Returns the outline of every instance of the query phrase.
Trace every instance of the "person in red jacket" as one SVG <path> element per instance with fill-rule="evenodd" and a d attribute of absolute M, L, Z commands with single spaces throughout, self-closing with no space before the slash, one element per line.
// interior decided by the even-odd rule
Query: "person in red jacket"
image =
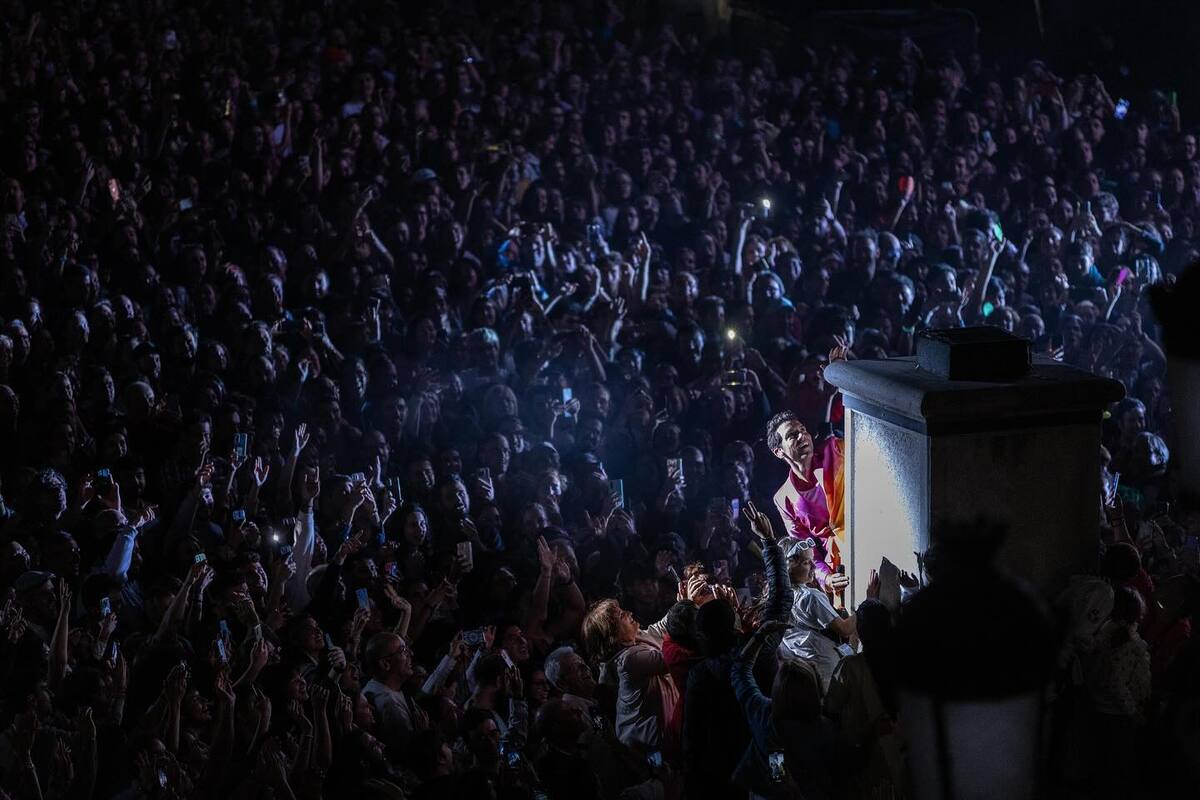
<path fill-rule="evenodd" d="M 677 687 L 686 688 L 690 669 L 702 659 L 695 638 L 695 619 L 698 606 L 694 601 L 684 600 L 675 604 L 664 618 L 666 631 L 662 648 L 663 659 L 671 676 Z M 663 741 L 664 756 L 673 763 L 678 763 L 682 753 L 681 746 L 683 715 L 683 703 L 676 702 L 666 720 Z"/>

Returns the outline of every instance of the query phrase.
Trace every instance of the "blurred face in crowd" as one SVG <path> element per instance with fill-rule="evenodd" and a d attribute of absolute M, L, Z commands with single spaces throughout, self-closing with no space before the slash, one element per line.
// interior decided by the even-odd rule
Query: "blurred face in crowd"
<path fill-rule="evenodd" d="M 386 638 L 386 646 L 376 664 L 377 671 L 383 674 L 390 685 L 400 685 L 410 677 L 413 673 L 412 651 L 403 638 L 392 634 L 379 634 Z"/>
<path fill-rule="evenodd" d="M 1146 417 L 1144 408 L 1140 406 L 1136 406 L 1123 413 L 1120 419 L 1122 437 L 1130 441 L 1144 430 L 1146 425 Z"/>
<path fill-rule="evenodd" d="M 600 419 L 591 416 L 581 420 L 576 428 L 576 442 L 581 450 L 594 451 L 599 447 L 603 437 L 604 424 Z"/>
<path fill-rule="evenodd" d="M 511 448 L 506 438 L 501 435 L 494 435 L 486 440 L 480 452 L 480 462 L 491 471 L 493 477 L 501 476 L 507 473 L 511 458 Z"/>
<path fill-rule="evenodd" d="M 464 516 L 468 514 L 470 509 L 470 502 L 468 490 L 461 480 L 454 479 L 444 484 L 441 490 L 441 501 L 443 509 L 458 516 Z"/>
<path fill-rule="evenodd" d="M 421 494 L 426 494 L 433 489 L 436 477 L 432 462 L 427 459 L 415 461 L 409 468 L 409 481 Z"/>
<path fill-rule="evenodd" d="M 682 336 L 679 342 L 679 350 L 682 361 L 687 364 L 692 365 L 699 365 L 704 350 L 705 340 L 703 333 L 698 329 L 692 331 L 686 335 Z"/>
<path fill-rule="evenodd" d="M 211 703 L 196 689 L 191 689 L 185 697 L 184 710 L 184 716 L 187 722 L 197 725 L 211 723 L 212 717 Z"/>
<path fill-rule="evenodd" d="M 450 448 L 439 453 L 439 474 L 443 477 L 448 477 L 461 474 L 463 470 L 463 464 L 461 455 L 457 449 Z"/>
<path fill-rule="evenodd" d="M 545 508 L 539 503 L 533 503 L 523 512 L 522 519 L 522 529 L 526 536 L 530 537 L 534 536 L 537 532 L 546 527 L 549 523 Z"/>
<path fill-rule="evenodd" d="M 510 444 L 512 453 L 519 454 L 526 452 L 529 446 L 524 427 L 519 418 L 514 416 L 508 418 L 501 424 L 499 432 L 507 439 Z"/>
<path fill-rule="evenodd" d="M 529 660 L 530 656 L 529 644 L 521 628 L 511 624 L 498 633 L 501 645 L 515 663 L 522 664 Z"/>
<path fill-rule="evenodd" d="M 403 533 L 405 541 L 414 546 L 422 546 L 426 544 L 429 538 L 428 519 L 422 511 L 414 511 L 405 518 Z"/>
<path fill-rule="evenodd" d="M 66 493 L 65 486 L 58 484 L 39 486 L 34 496 L 35 507 L 40 518 L 44 520 L 51 521 L 59 519 L 66 510 Z"/>
<path fill-rule="evenodd" d="M 590 668 L 584 660 L 578 653 L 572 652 L 565 657 L 560 664 L 561 672 L 558 678 L 559 688 L 564 692 L 587 698 L 592 697 L 595 691 L 596 685 L 595 679 Z"/>
<path fill-rule="evenodd" d="M 586 392 L 581 399 L 582 409 L 598 416 L 602 419 L 607 419 L 611 412 L 611 395 L 607 388 L 600 385 L 596 385 Z"/>
<path fill-rule="evenodd" d="M 304 701 L 308 699 L 308 687 L 307 682 L 300 672 L 297 670 L 291 673 L 291 678 L 287 685 L 287 696 L 289 700 L 298 701 Z"/>
<path fill-rule="evenodd" d="M 561 477 L 555 472 L 551 472 L 543 475 L 539 478 L 537 493 L 539 501 L 550 505 L 557 506 L 563 492 L 563 485 Z"/>
<path fill-rule="evenodd" d="M 58 603 L 53 585 L 49 579 L 17 595 L 17 601 L 24 611 L 25 616 L 41 625 L 51 624 L 52 625 L 58 613 Z"/>

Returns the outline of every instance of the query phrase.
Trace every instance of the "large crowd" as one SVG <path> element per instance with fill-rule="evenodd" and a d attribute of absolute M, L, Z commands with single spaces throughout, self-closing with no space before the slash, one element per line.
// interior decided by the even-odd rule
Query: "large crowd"
<path fill-rule="evenodd" d="M 981 52 L 926 53 L 910 40 L 866 53 L 826 41 L 782 51 L 713 45 L 688 27 L 646 22 L 637 3 L 86 2 L 5 3 L 0 45 L 0 798 L 647 798 L 891 798 L 908 794 L 892 632 L 898 610 L 870 596 L 856 609 L 839 608 L 837 465 L 843 408 L 822 370 L 831 359 L 909 356 L 921 329 L 988 324 L 1031 339 L 1034 351 L 1121 381 L 1129 395 L 1106 415 L 1099 571 L 1068 586 L 1057 607 L 1064 639 L 1051 696 L 1060 747 L 1049 778 L 1063 797 L 1130 796 L 1160 780 L 1196 779 L 1200 644 L 1192 635 L 1198 571 L 1195 521 L 1174 507 L 1166 362 L 1145 294 L 1200 256 L 1200 150 L 1168 89 L 1114 97 L 1097 75 L 1058 76 L 1047 62 L 1000 71 Z M 907 597 L 928 577 L 901 575 Z"/>

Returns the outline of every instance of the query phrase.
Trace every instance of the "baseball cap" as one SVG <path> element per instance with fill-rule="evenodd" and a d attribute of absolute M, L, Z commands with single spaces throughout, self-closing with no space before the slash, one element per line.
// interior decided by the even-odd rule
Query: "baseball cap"
<path fill-rule="evenodd" d="M 410 180 L 411 184 L 418 184 L 436 181 L 437 177 L 436 173 L 431 169 L 427 168 L 421 168 L 414 172 Z"/>

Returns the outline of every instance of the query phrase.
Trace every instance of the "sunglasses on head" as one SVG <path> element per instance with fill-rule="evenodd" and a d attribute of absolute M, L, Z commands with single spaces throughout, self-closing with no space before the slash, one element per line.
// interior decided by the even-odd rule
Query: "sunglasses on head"
<path fill-rule="evenodd" d="M 789 549 L 788 554 L 789 558 L 797 555 L 799 550 L 812 550 L 816 545 L 816 540 L 811 537 L 802 539 L 794 540 Z"/>

